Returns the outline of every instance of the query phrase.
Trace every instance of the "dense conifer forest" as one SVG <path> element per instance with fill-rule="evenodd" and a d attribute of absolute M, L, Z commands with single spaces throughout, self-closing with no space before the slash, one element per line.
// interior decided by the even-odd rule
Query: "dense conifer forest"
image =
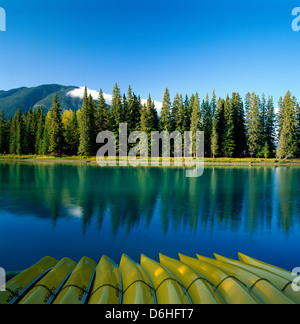
<path fill-rule="evenodd" d="M 288 91 L 285 96 L 280 98 L 276 108 L 272 96 L 260 96 L 255 93 L 247 93 L 244 99 L 237 92 L 225 98 L 218 98 L 214 92 L 201 100 L 198 93 L 187 96 L 177 92 L 172 102 L 168 88 L 165 89 L 160 117 L 150 96 L 144 105 L 129 85 L 127 94 L 122 94 L 117 83 L 114 88 L 111 106 L 106 105 L 102 90 L 99 93 L 99 97 L 96 102 L 85 88 L 82 108 L 76 112 L 60 106 L 57 94 L 53 99 L 52 109 L 45 115 L 42 107 L 31 109 L 22 114 L 20 108 L 8 121 L 2 111 L 0 115 L 0 154 L 26 155 L 30 154 L 56 156 L 91 156 L 95 155 L 99 147 L 96 143 L 96 137 L 99 132 L 108 130 L 114 133 L 118 141 L 119 123 L 127 123 L 128 133 L 138 130 L 148 133 L 150 142 L 150 132 L 155 131 L 166 131 L 170 133 L 177 130 L 184 136 L 184 131 L 204 131 L 205 137 L 205 157 L 258 157 L 283 159 L 300 157 L 300 107 L 295 97 Z"/>

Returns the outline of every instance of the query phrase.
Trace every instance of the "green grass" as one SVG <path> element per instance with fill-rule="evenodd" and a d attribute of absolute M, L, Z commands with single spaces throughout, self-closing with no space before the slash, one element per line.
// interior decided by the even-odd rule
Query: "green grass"
<path fill-rule="evenodd" d="M 300 159 L 293 159 L 279 160 L 274 158 L 270 159 L 260 158 L 205 158 L 204 161 L 205 163 L 214 164 L 257 164 L 275 164 L 279 165 L 286 164 L 300 164 Z M 47 160 L 60 161 L 88 162 L 92 162 L 96 163 L 96 156 L 89 157 L 77 156 L 65 156 L 57 157 L 51 156 L 29 155 L 14 155 L 8 154 L 10 155 L 0 155 L 0 159 L 5 160 L 35 160 L 40 161 Z M 156 161 L 162 162 L 163 158 L 157 158 Z M 171 162 L 174 162 L 174 158 L 170 158 Z M 117 156 L 116 160 L 119 161 L 119 159 Z M 109 158 L 110 161 L 113 158 Z M 140 161 L 146 161 L 145 159 Z M 150 163 L 150 157 L 149 160 Z"/>

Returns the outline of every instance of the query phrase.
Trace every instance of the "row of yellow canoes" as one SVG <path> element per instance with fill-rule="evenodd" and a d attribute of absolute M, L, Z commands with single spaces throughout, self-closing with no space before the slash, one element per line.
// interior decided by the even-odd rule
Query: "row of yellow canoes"
<path fill-rule="evenodd" d="M 68 258 L 64 258 L 59 261 L 51 257 L 45 257 L 34 265 L 9 281 L 5 287 L 5 291 L 0 291 L 0 304 L 115 304 L 257 304 L 300 304 L 300 292 L 294 288 L 295 277 L 292 273 L 239 253 L 239 261 L 216 255 L 214 259 L 209 258 L 198 255 L 194 258 L 179 254 L 179 261 L 160 254 L 160 263 L 142 255 L 140 265 L 127 256 L 123 254 L 119 266 L 107 256 L 103 256 L 98 264 L 90 258 L 83 257 L 78 264 Z"/>

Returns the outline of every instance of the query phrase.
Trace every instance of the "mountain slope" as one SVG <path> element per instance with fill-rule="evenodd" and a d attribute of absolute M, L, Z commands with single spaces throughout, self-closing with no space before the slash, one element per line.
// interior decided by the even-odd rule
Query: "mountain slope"
<path fill-rule="evenodd" d="M 43 105 L 44 110 L 46 111 L 50 109 L 52 104 L 52 100 L 55 92 L 59 93 L 60 97 L 62 101 L 61 104 L 65 104 L 63 98 L 69 99 L 69 97 L 64 95 L 68 92 L 78 87 L 72 86 L 71 87 L 54 84 L 49 85 L 43 85 L 35 87 L 29 88 L 24 87 L 7 91 L 0 91 L 0 110 L 4 111 L 6 118 L 13 116 L 19 107 L 23 113 L 36 106 Z M 78 106 L 78 102 L 74 99 L 66 102 L 71 105 L 72 104 Z M 73 108 L 72 106 L 67 108 Z"/>

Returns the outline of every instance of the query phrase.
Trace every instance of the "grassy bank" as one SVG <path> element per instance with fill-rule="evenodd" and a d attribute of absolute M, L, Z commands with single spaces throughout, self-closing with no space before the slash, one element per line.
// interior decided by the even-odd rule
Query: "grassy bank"
<path fill-rule="evenodd" d="M 205 164 L 212 165 L 300 165 L 300 159 L 294 159 L 280 160 L 276 159 L 254 158 L 204 158 Z M 4 161 L 11 161 L 44 162 L 62 162 L 85 163 L 96 163 L 96 157 L 68 156 L 57 157 L 51 156 L 27 155 L 0 155 L 0 160 Z M 163 158 L 158 158 L 157 161 L 161 162 Z M 171 158 L 171 164 L 175 160 Z M 145 163 L 147 160 L 140 160 Z M 116 161 L 119 161 L 118 156 Z"/>

